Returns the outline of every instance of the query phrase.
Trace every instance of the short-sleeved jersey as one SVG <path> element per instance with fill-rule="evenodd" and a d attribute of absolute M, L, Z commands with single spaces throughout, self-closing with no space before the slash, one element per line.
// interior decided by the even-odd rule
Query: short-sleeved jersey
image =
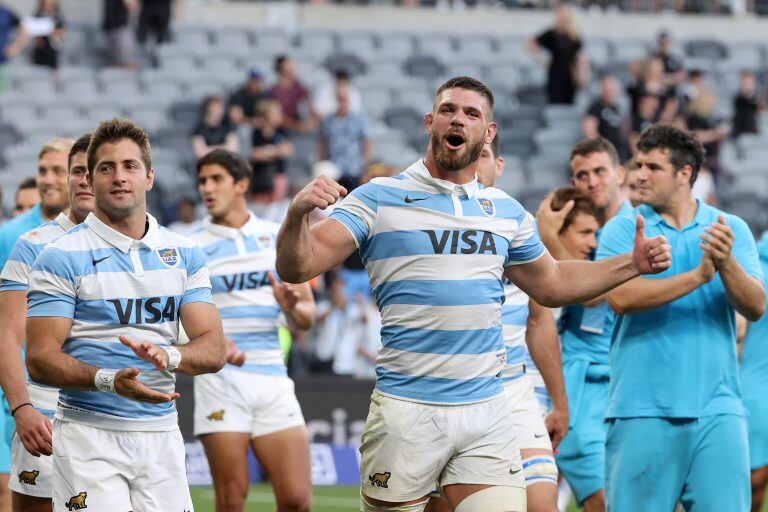
<path fill-rule="evenodd" d="M 212 303 L 209 277 L 203 253 L 193 242 L 157 225 L 156 219 L 148 215 L 146 235 L 140 240 L 134 240 L 107 226 L 91 213 L 85 221 L 43 249 L 31 270 L 28 297 L 28 317 L 64 317 L 72 320 L 71 330 L 62 347 L 63 352 L 84 363 L 101 368 L 121 369 L 136 366 L 141 372 L 138 379 L 151 388 L 168 394 L 175 389 L 174 373 L 157 371 L 151 364 L 139 358 L 118 339 L 122 335 L 137 341 L 147 341 L 160 345 L 177 344 L 180 308 L 189 303 L 198 302 Z M 148 404 L 105 392 L 61 389 L 56 418 L 108 429 L 137 431 L 170 430 L 177 427 L 174 403 Z"/>
<path fill-rule="evenodd" d="M 615 323 L 615 315 L 606 300 L 594 306 L 587 306 L 577 305 L 564 308 L 561 321 L 563 361 L 578 360 L 584 360 L 596 365 L 604 365 L 607 372 L 609 363 L 609 353 L 611 336 Z M 624 202 L 615 216 L 625 216 L 631 218 L 634 223 L 633 210 L 629 202 Z M 597 235 L 598 243 L 602 233 L 601 229 Z"/>
<path fill-rule="evenodd" d="M 213 300 L 221 315 L 224 332 L 246 356 L 246 362 L 241 368 L 230 365 L 226 368 L 270 375 L 287 375 L 286 369 L 278 336 L 278 320 L 281 310 L 274 296 L 268 273 L 275 275 L 276 239 L 279 225 L 260 219 L 251 213 L 249 219 L 240 229 L 214 224 L 208 218 L 203 222 L 203 226 L 189 236 L 200 246 L 205 255 L 211 276 Z"/>
<path fill-rule="evenodd" d="M 55 220 L 46 223 L 26 233 L 19 238 L 11 251 L 0 276 L 0 292 L 13 291 L 27 292 L 29 285 L 29 275 L 34 262 L 45 246 L 60 237 L 75 225 L 65 213 L 60 213 Z M 56 406 L 59 392 L 58 388 L 43 385 L 33 382 L 27 374 L 27 388 L 30 400 L 34 407 L 52 420 Z"/>
<path fill-rule="evenodd" d="M 506 358 L 501 321 L 501 307 L 504 300 L 502 277 L 505 266 L 530 262 L 539 258 L 545 251 L 536 231 L 532 216 L 516 201 L 499 189 L 479 187 L 476 181 L 460 185 L 432 177 L 421 159 L 398 176 L 377 178 L 354 190 L 330 215 L 351 232 L 368 272 L 375 299 L 382 315 L 382 346 L 377 359 L 377 390 L 383 394 L 424 403 L 474 403 L 491 398 L 503 392 L 501 374 Z"/>
<path fill-rule="evenodd" d="M 658 308 L 618 316 L 611 340 L 608 418 L 635 417 L 663 417 L 694 418 L 717 414 L 743 414 L 738 375 L 734 310 L 728 300 L 720 275 L 716 273 L 713 280 L 678 299 Z M 697 211 L 692 221 L 680 231 L 670 225 L 648 205 L 641 205 L 635 210 L 646 219 L 645 235 L 651 237 L 664 234 L 672 248 L 671 268 L 659 274 L 643 277 L 649 279 L 663 279 L 695 269 L 700 263 L 703 254 L 700 237 L 706 228 L 723 215 L 734 234 L 732 254 L 747 274 L 763 281 L 763 276 L 754 239 L 746 223 L 736 216 L 723 213 L 697 199 Z M 606 224 L 599 242 L 598 260 L 630 251 L 633 246 L 635 220 L 627 215 L 614 218 Z"/>
<path fill-rule="evenodd" d="M 768 348 L 765 344 L 768 340 L 768 315 L 764 315 L 756 322 L 750 323 L 744 342 L 741 360 L 741 383 L 745 391 L 745 396 L 748 392 L 752 396 L 763 396 L 762 392 L 768 389 Z M 762 237 L 757 247 L 764 276 L 768 277 L 768 231 Z"/>

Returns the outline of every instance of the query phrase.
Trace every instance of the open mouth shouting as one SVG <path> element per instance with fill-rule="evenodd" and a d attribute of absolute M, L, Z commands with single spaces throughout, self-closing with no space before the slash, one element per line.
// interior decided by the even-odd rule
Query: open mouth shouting
<path fill-rule="evenodd" d="M 448 149 L 452 151 L 457 151 L 463 147 L 466 141 L 464 135 L 460 133 L 448 133 L 444 138 L 445 144 Z"/>

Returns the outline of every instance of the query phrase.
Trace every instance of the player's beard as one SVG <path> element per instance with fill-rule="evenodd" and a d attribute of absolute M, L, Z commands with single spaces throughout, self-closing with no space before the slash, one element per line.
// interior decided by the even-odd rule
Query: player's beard
<path fill-rule="evenodd" d="M 480 139 L 475 142 L 468 138 L 465 142 L 465 146 L 463 155 L 453 155 L 446 149 L 442 143 L 442 139 L 438 137 L 437 133 L 433 131 L 431 137 L 432 156 L 441 169 L 448 172 L 457 172 L 469 166 L 478 160 L 484 145 L 484 140 Z"/>

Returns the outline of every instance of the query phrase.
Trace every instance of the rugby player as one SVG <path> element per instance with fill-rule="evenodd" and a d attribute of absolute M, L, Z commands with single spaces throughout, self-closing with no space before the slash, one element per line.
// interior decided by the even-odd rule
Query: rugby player
<path fill-rule="evenodd" d="M 765 392 L 768 387 L 768 351 L 763 344 L 768 332 L 768 316 L 764 315 L 759 321 L 749 324 L 741 353 L 740 377 L 744 404 L 749 414 L 747 419 L 752 491 L 752 512 L 761 512 L 764 500 L 766 487 L 768 485 L 768 428 L 768 407 L 765 398 Z M 768 233 L 764 233 L 757 247 L 764 276 L 768 276 Z"/>
<path fill-rule="evenodd" d="M 0 313 L 3 319 L 0 329 L 0 383 L 7 398 L 16 425 L 11 447 L 11 475 L 10 486 L 14 509 L 32 512 L 51 512 L 52 447 L 52 420 L 58 397 L 58 390 L 29 381 L 26 377 L 21 352 L 25 339 L 24 333 L 27 307 L 26 293 L 28 289 L 29 273 L 35 260 L 45 246 L 81 222 L 94 208 L 94 196 L 87 178 L 87 151 L 91 134 L 85 134 L 78 139 L 70 150 L 68 158 L 69 176 L 68 181 L 69 213 L 60 212 L 56 219 L 22 235 L 15 244 L 0 276 Z"/>
<path fill-rule="evenodd" d="M 601 299 L 582 305 L 571 306 L 563 309 L 561 321 L 562 331 L 563 368 L 570 411 L 570 433 L 560 446 L 556 459 L 559 468 L 572 489 L 578 504 L 587 512 L 601 512 L 605 510 L 604 484 L 605 476 L 605 440 L 606 430 L 604 419 L 608 391 L 610 338 L 616 318 L 605 300 Z M 571 179 L 572 186 L 593 202 L 600 220 L 613 218 L 618 215 L 631 215 L 632 210 L 621 189 L 624 178 L 624 169 L 620 164 L 618 153 L 609 141 L 601 137 L 582 140 L 574 146 L 570 157 Z M 543 242 L 557 259 L 588 259 L 593 255 L 583 254 L 584 246 L 576 252 L 566 246 L 563 236 L 566 221 L 576 203 L 566 201 L 560 211 L 554 212 L 551 195 L 542 204 L 536 217 Z"/>
<path fill-rule="evenodd" d="M 278 318 L 282 313 L 291 329 L 310 329 L 314 321 L 314 301 L 309 284 L 295 285 L 274 281 L 275 245 L 279 225 L 261 219 L 248 211 L 246 201 L 252 171 L 248 162 L 236 153 L 217 148 L 197 161 L 198 189 L 209 213 L 201 228 L 189 236 L 203 249 L 210 270 L 214 301 L 221 315 L 225 335 L 232 340 L 244 359 L 239 366 L 229 365 L 216 374 L 195 377 L 195 435 L 199 436 L 205 448 L 215 487 L 217 512 L 240 512 L 244 510 L 249 486 L 247 453 L 250 446 L 273 486 L 279 511 L 309 511 L 311 502 L 311 473 L 308 437 L 301 410 L 295 395 L 293 382 L 288 376 L 278 337 Z"/>
<path fill-rule="evenodd" d="M 36 184 L 41 199 L 39 203 L 25 212 L 15 217 L 0 227 L 0 266 L 4 266 L 15 243 L 20 236 L 48 221 L 54 220 L 59 214 L 68 207 L 68 195 L 67 178 L 68 174 L 67 161 L 68 155 L 74 141 L 70 139 L 54 138 L 44 144 L 38 156 L 38 170 Z M 10 455 L 12 436 L 14 425 L 4 394 L 0 391 L 0 507 L 8 492 L 8 480 L 10 468 Z"/>
<path fill-rule="evenodd" d="M 494 138 L 493 95 L 485 85 L 469 76 L 450 79 L 438 89 L 432 111 L 425 114 L 424 125 L 431 139 L 425 156 L 396 177 L 375 179 L 353 191 L 327 218 L 309 228 L 308 217 L 315 208 L 332 205 L 347 191 L 327 177 L 318 177 L 295 196 L 279 234 L 276 269 L 287 282 L 304 282 L 335 266 L 360 247 L 382 315 L 382 346 L 377 361 L 377 381 L 361 445 L 361 511 L 422 511 L 437 480 L 449 504 L 457 512 L 500 512 L 526 510 L 524 475 L 516 440 L 510 400 L 504 395 L 501 374 L 506 357 L 501 331 L 502 277 L 506 277 L 540 304 L 551 307 L 585 301 L 641 274 L 661 271 L 669 267 L 669 250 L 663 238 L 645 239 L 639 218 L 634 252 L 601 262 L 557 262 L 547 253 L 536 233 L 533 219 L 519 204 L 497 188 L 479 188 L 476 178 L 477 161 L 483 146 Z"/>
<path fill-rule="evenodd" d="M 154 181 L 149 141 L 145 132 L 131 121 L 116 119 L 102 122 L 92 135 L 87 154 L 88 174 L 95 196 L 95 210 L 82 223 L 49 245 L 38 256 L 29 277 L 27 333 L 27 365 L 31 380 L 61 389 L 53 429 L 53 508 L 55 512 L 84 509 L 139 512 L 192 510 L 186 475 L 184 444 L 178 428 L 174 401 L 179 395 L 174 390 L 175 372 L 194 375 L 221 370 L 225 362 L 225 348 L 220 319 L 211 297 L 210 283 L 203 253 L 194 243 L 161 227 L 146 211 L 146 196 Z M 190 340 L 186 345 L 177 345 L 180 319 Z"/>
<path fill-rule="evenodd" d="M 642 203 L 636 210 L 645 218 L 648 233 L 669 237 L 673 244 L 672 268 L 654 278 L 637 278 L 608 293 L 608 303 L 619 316 L 611 340 L 611 377 L 608 392 L 606 458 L 606 502 L 608 510 L 635 510 L 640 503 L 644 510 L 673 510 L 679 499 L 686 510 L 724 511 L 747 511 L 750 506 L 750 479 L 746 424 L 739 386 L 736 346 L 735 311 L 754 322 L 764 313 L 766 297 L 758 255 L 752 234 L 744 221 L 695 199 L 691 190 L 704 157 L 704 149 L 693 133 L 667 125 L 656 125 L 643 132 L 637 144 L 638 188 Z M 597 259 L 612 257 L 632 246 L 633 224 L 630 216 L 616 216 L 602 229 Z"/>

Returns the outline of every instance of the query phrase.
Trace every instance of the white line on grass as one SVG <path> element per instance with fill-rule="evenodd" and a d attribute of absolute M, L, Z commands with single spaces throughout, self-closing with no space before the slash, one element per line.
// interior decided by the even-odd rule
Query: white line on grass
<path fill-rule="evenodd" d="M 359 506 L 359 499 L 339 497 L 319 496 L 312 496 L 312 505 L 330 507 L 344 507 L 355 508 Z M 247 501 L 256 503 L 275 504 L 276 502 L 273 494 L 260 492 L 249 491 Z M 215 500 L 215 494 L 213 489 L 207 489 L 199 493 L 205 499 Z"/>

